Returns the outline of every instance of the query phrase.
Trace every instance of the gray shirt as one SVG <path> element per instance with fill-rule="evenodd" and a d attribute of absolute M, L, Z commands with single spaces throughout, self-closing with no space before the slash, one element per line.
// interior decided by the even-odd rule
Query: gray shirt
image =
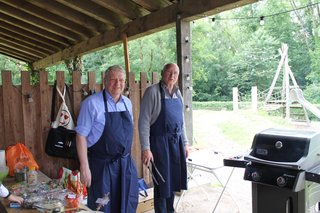
<path fill-rule="evenodd" d="M 139 134 L 142 151 L 146 150 L 150 150 L 150 128 L 152 124 L 156 121 L 160 113 L 161 109 L 161 98 L 160 89 L 158 83 L 152 85 L 147 88 L 145 92 L 140 106 L 139 127 Z M 171 97 L 167 88 L 165 84 L 161 82 L 161 85 L 165 93 L 165 99 L 171 99 L 177 98 L 181 99 L 183 104 L 183 99 L 180 91 L 178 87 L 174 87 L 172 97 Z M 183 123 L 182 142 L 185 144 L 189 144 L 186 136 L 186 130 L 185 126 L 184 115 L 183 115 Z"/>

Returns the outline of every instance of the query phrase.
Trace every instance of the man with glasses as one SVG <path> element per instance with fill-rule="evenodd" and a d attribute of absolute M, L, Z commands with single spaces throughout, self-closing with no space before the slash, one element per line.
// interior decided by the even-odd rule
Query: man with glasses
<path fill-rule="evenodd" d="M 180 91 L 176 84 L 179 76 L 179 67 L 173 63 L 169 63 L 164 66 L 161 72 L 162 79 L 159 83 L 152 85 L 146 89 L 140 106 L 139 127 L 139 133 L 142 150 L 142 161 L 148 168 L 152 167 L 152 174 L 154 186 L 154 203 L 155 213 L 174 213 L 174 199 L 175 193 L 187 188 L 187 177 L 186 160 L 189 151 L 183 112 L 183 99 Z"/>
<path fill-rule="evenodd" d="M 99 209 L 106 213 L 135 213 L 138 202 L 138 182 L 136 168 L 133 160 L 130 154 L 133 135 L 132 103 L 128 98 L 122 95 L 125 85 L 125 74 L 123 69 L 119 65 L 114 65 L 107 69 L 104 80 L 105 89 L 88 97 L 82 102 L 76 128 L 77 134 L 77 149 L 80 165 L 81 182 L 85 184 L 89 188 L 88 199 L 88 206 L 93 210 Z M 97 203 L 99 200 L 104 202 Z M 110 201 L 106 203 L 109 197 Z"/>

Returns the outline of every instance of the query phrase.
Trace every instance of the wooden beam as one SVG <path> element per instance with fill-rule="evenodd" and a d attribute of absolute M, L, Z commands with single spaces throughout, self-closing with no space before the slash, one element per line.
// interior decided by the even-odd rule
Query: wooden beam
<path fill-rule="evenodd" d="M 129 56 L 128 45 L 127 35 L 124 33 L 123 32 L 122 36 L 124 51 L 125 66 L 126 74 L 127 83 L 128 83 L 130 68 Z"/>
<path fill-rule="evenodd" d="M 150 0 L 132 0 L 137 4 L 143 6 L 145 8 L 150 11 L 154 11 L 158 10 L 163 7 L 165 7 L 173 3 L 169 2 L 171 1 L 165 0 L 156 0 L 158 1 Z"/>
<path fill-rule="evenodd" d="M 133 21 L 123 26 L 108 31 L 100 35 L 91 38 L 86 41 L 81 42 L 71 47 L 40 60 L 33 63 L 34 69 L 39 69 L 47 67 L 66 59 L 85 54 L 104 48 L 119 44 L 122 39 L 122 33 L 126 33 L 129 40 L 144 36 L 174 26 L 176 22 L 176 17 L 178 13 L 181 18 L 189 21 L 201 18 L 199 14 L 211 15 L 215 14 L 251 3 L 258 1 L 256 0 L 223 0 L 219 1 L 213 0 L 185 0 L 173 5 Z"/>
<path fill-rule="evenodd" d="M 29 38 L 25 36 L 0 27 L 0 33 L 1 37 L 7 37 L 11 39 L 16 40 L 20 43 L 25 43 L 31 46 L 36 49 L 40 49 L 44 50 L 49 53 L 53 54 L 55 51 L 59 51 L 59 47 L 51 45 L 45 44 L 36 40 L 32 38 Z M 1 21 L 0 24 L 2 25 Z"/>
<path fill-rule="evenodd" d="M 20 27 L 27 25 L 25 29 L 25 30 L 29 31 L 33 30 L 32 31 L 36 32 L 41 30 L 45 32 L 43 36 L 47 33 L 47 34 L 51 33 L 56 36 L 61 37 L 60 41 L 64 38 L 68 38 L 67 39 L 74 42 L 81 39 L 81 37 L 77 34 L 72 31 L 68 30 L 65 29 L 49 22 L 24 12 L 20 10 L 0 2 L 0 7 L 2 10 L 2 12 L 9 16 L 10 16 L 14 17 L 15 21 L 11 24 L 17 23 L 19 22 Z M 31 26 L 31 29 L 27 29 L 30 28 Z"/>
<path fill-rule="evenodd" d="M 30 61 L 39 60 L 40 57 L 35 56 L 25 52 L 20 51 L 16 49 L 11 48 L 7 46 L 2 45 L 1 43 L 0 45 L 0 52 L 7 53 L 9 55 L 16 55 L 18 57 L 25 58 L 29 59 L 26 61 Z"/>
<path fill-rule="evenodd" d="M 76 5 L 73 0 L 57 0 L 58 2 L 76 10 L 89 16 L 104 23 L 113 27 L 119 26 L 129 22 L 131 20 L 125 17 L 121 16 L 120 16 L 112 11 L 97 4 L 93 4 L 92 2 L 85 0 L 77 0 Z"/>
<path fill-rule="evenodd" d="M 23 46 L 19 44 L 17 44 L 11 41 L 12 40 L 7 40 L 0 38 L 0 44 L 1 44 L 5 47 L 7 46 L 8 48 L 12 47 L 11 48 L 21 52 L 23 52 L 27 54 L 29 54 L 36 57 L 41 58 L 47 56 L 47 54 L 43 54 L 42 52 L 35 51 L 31 48 L 28 48 Z"/>
<path fill-rule="evenodd" d="M 61 16 L 51 13 L 47 11 L 44 11 L 40 8 L 25 1 L 17 0 L 1 0 L 1 2 L 4 2 L 9 5 L 16 8 L 26 12 L 47 21 L 66 29 L 77 33 L 84 36 L 83 38 L 87 38 L 95 35 L 85 28 L 81 25 L 70 21 Z"/>
<path fill-rule="evenodd" d="M 1 40 L 0 42 L 8 43 L 12 45 L 16 45 L 30 50 L 39 53 L 40 55 L 44 55 L 42 57 L 48 56 L 49 55 L 53 53 L 46 50 L 41 49 L 34 45 L 33 46 L 29 44 L 29 43 L 22 40 L 19 40 L 14 37 L 10 37 L 4 34 L 0 33 L 1 37 L 0 40 Z"/>
<path fill-rule="evenodd" d="M 83 26 L 83 23 L 86 23 L 86 28 L 88 28 L 91 30 L 95 31 L 99 31 L 101 32 L 105 30 L 111 29 L 109 25 L 108 27 L 105 23 L 99 22 L 91 17 L 87 16 L 85 16 L 81 13 L 70 8 L 55 1 L 50 1 L 50 5 L 47 1 L 39 1 L 27 0 L 28 2 L 41 8 L 51 12 L 52 13 L 65 18 L 65 19 Z"/>
<path fill-rule="evenodd" d="M 143 8 L 136 4 L 130 0 L 123 0 L 119 1 L 107 0 L 102 1 L 100 0 L 91 0 L 94 2 L 106 8 L 132 20 L 145 15 L 149 14 L 149 11 L 147 11 Z"/>
<path fill-rule="evenodd" d="M 40 43 L 44 43 L 42 44 L 53 46 L 55 49 L 55 46 L 59 47 L 59 49 L 66 48 L 68 45 L 68 43 L 64 41 L 63 42 L 63 38 L 55 35 L 50 36 L 46 35 L 40 35 L 40 32 L 44 33 L 51 34 L 51 33 L 45 31 L 41 31 L 39 28 L 37 31 L 29 31 L 29 29 L 23 29 L 19 27 L 15 26 L 10 23 L 1 22 L 1 24 L 0 28 L 4 28 L 4 29 L 9 31 L 20 35 L 27 38 L 38 41 Z M 30 25 L 26 23 L 25 23 L 25 25 Z M 1 16 L 0 14 L 0 18 L 1 20 Z"/>
<path fill-rule="evenodd" d="M 7 53 L 3 52 L 1 48 L 0 49 L 0 54 L 10 57 L 16 60 L 19 60 L 27 63 L 31 63 L 33 61 L 29 58 L 27 58 L 22 56 L 18 56 L 11 53 Z"/>

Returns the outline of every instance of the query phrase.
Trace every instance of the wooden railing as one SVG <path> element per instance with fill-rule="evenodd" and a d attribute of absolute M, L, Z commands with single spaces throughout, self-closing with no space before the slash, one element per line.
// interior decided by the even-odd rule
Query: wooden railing
<path fill-rule="evenodd" d="M 30 150 L 33 154 L 40 168 L 45 174 L 51 178 L 56 178 L 58 174 L 58 169 L 63 166 L 72 169 L 78 169 L 79 165 L 76 160 L 64 159 L 47 156 L 44 150 L 46 140 L 50 125 L 50 117 L 53 85 L 48 85 L 48 72 L 43 71 L 39 73 L 39 84 L 35 85 L 30 85 L 30 72 L 21 71 L 21 85 L 12 85 L 11 71 L 2 71 L 2 84 L 0 87 L 0 149 L 5 149 L 9 146 L 19 142 L 24 143 Z M 151 181 L 147 171 L 142 165 L 141 160 L 141 152 L 138 131 L 138 120 L 140 108 L 140 101 L 144 91 L 150 84 L 147 78 L 147 74 L 143 72 L 140 75 L 140 81 L 135 81 L 135 77 L 134 73 L 130 73 L 128 78 L 129 94 L 128 96 L 131 100 L 133 105 L 134 127 L 134 133 L 132 149 L 132 155 L 135 161 L 137 168 L 139 177 L 145 177 L 146 181 Z M 83 94 L 93 91 L 97 92 L 103 89 L 103 84 L 96 84 L 96 77 L 94 72 L 88 72 L 88 84 L 81 84 L 81 73 L 76 71 L 72 73 L 72 84 L 69 86 L 71 91 L 71 99 L 70 106 L 77 117 L 81 102 L 86 96 Z M 65 82 L 65 72 L 61 71 L 56 71 L 56 77 L 57 85 L 62 92 Z M 153 72 L 152 79 L 152 83 L 158 82 L 157 74 Z M 56 112 L 61 104 L 56 103 Z"/>

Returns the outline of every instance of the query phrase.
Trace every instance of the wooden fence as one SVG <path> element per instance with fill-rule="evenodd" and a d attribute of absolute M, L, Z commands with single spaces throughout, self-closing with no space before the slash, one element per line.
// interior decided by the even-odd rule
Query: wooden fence
<path fill-rule="evenodd" d="M 11 71 L 2 71 L 2 86 L 0 86 L 0 139 L 1 137 L 0 149 L 5 149 L 9 146 L 19 142 L 25 144 L 33 154 L 41 170 L 47 175 L 52 178 L 56 178 L 58 174 L 58 169 L 63 166 L 72 169 L 79 169 L 79 164 L 76 160 L 64 159 L 49 156 L 44 152 L 47 135 L 50 128 L 50 117 L 53 85 L 48 85 L 48 72 L 40 72 L 39 77 L 39 84 L 35 85 L 30 85 L 30 72 L 21 71 L 21 85 L 12 85 Z M 134 127 L 134 135 L 132 148 L 131 152 L 136 164 L 139 177 L 144 177 L 148 183 L 151 179 L 141 161 L 141 152 L 138 131 L 138 120 L 140 108 L 140 100 L 146 88 L 150 83 L 147 78 L 147 74 L 143 72 L 140 75 L 140 82 L 135 81 L 135 77 L 134 73 L 129 73 L 128 79 L 129 95 L 133 105 Z M 84 91 L 90 93 L 90 91 L 99 91 L 103 89 L 103 84 L 96 84 L 96 77 L 94 72 L 88 72 L 88 84 L 81 84 L 81 73 L 76 71 L 72 73 L 72 85 L 70 85 L 72 100 L 70 104 L 74 113 L 77 117 L 79 110 L 81 101 L 85 98 Z M 63 91 L 65 79 L 65 72 L 57 70 L 56 75 L 57 85 L 61 91 Z M 154 83 L 158 82 L 158 78 L 157 73 L 153 73 L 151 82 Z M 56 104 L 56 112 L 61 103 L 61 102 Z"/>

